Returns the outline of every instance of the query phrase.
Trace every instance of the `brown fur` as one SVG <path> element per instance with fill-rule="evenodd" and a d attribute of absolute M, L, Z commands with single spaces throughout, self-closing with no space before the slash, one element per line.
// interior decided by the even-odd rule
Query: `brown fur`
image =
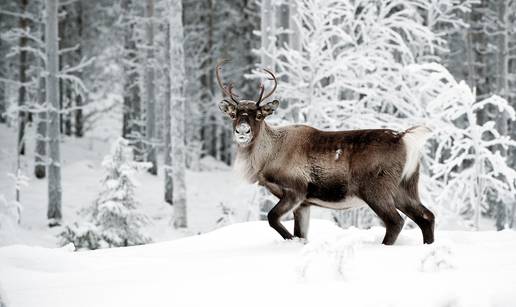
<path fill-rule="evenodd" d="M 405 160 L 405 147 L 402 141 L 404 134 L 388 129 L 342 131 L 329 132 L 302 125 L 295 125 L 276 128 L 272 128 L 262 120 L 252 125 L 256 134 L 255 138 L 249 146 L 238 148 L 237 159 L 246 164 L 247 179 L 251 182 L 258 182 L 281 200 L 269 215 L 271 225 L 287 240 L 292 237 L 288 231 L 278 225 L 279 218 L 293 209 L 295 218 L 299 211 L 307 213 L 307 206 L 319 204 L 308 201 L 311 186 L 315 184 L 325 197 L 335 194 L 344 198 L 355 196 L 365 201 L 385 223 L 387 231 L 383 244 L 393 244 L 404 223 L 396 209 L 400 210 L 416 222 L 422 229 L 425 243 L 433 243 L 433 214 L 420 204 L 417 188 L 418 182 L 418 171 L 407 180 L 401 180 L 401 174 Z M 296 222 L 295 235 L 306 236 L 307 230 L 299 226 L 300 222 Z M 325 185 L 331 190 L 324 190 Z M 340 193 L 334 191 L 343 189 Z"/>

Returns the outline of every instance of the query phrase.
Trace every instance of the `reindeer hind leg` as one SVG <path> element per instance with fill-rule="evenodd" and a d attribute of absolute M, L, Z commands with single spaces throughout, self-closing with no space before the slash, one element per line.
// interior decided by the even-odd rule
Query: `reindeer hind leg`
<path fill-rule="evenodd" d="M 430 244 L 434 242 L 434 232 L 435 218 L 433 213 L 419 202 L 415 200 L 410 201 L 402 202 L 397 203 L 397 208 L 401 211 L 417 224 L 420 229 L 421 229 L 423 237 L 423 243 Z"/>
<path fill-rule="evenodd" d="M 370 187 L 361 192 L 361 197 L 378 216 L 383 222 L 386 228 L 386 232 L 382 244 L 389 245 L 394 244 L 403 227 L 404 221 L 396 209 L 392 195 L 387 189 L 379 187 Z"/>
<path fill-rule="evenodd" d="M 426 244 L 430 244 L 434 242 L 434 234 L 435 218 L 434 214 L 421 203 L 419 196 L 418 186 L 419 172 L 417 168 L 417 172 L 409 178 L 401 182 L 400 188 L 396 197 L 396 207 L 416 223 L 422 232 L 423 238 L 423 242 Z"/>

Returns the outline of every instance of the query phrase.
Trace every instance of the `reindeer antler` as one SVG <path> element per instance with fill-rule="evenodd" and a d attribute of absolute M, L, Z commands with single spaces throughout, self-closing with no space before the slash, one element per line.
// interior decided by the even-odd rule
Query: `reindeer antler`
<path fill-rule="evenodd" d="M 260 84 L 260 96 L 256 104 L 258 107 L 262 100 L 266 99 L 272 95 L 276 89 L 277 87 L 277 80 L 273 73 L 269 70 L 264 68 L 264 71 L 268 73 L 272 78 L 269 78 L 269 80 L 273 80 L 274 81 L 274 85 L 271 91 L 265 95 L 263 94 L 264 92 L 264 88 L 263 84 L 264 83 Z"/>
<path fill-rule="evenodd" d="M 264 89 L 264 87 L 263 83 L 260 83 L 260 94 L 258 99 L 256 103 L 256 105 L 258 108 L 260 103 L 263 99 Z"/>
<path fill-rule="evenodd" d="M 216 67 L 216 76 L 218 83 L 225 95 L 230 97 L 232 101 L 238 104 L 238 100 L 234 97 L 238 97 L 238 95 L 233 94 L 232 91 L 232 86 L 231 82 L 228 86 L 228 88 L 225 87 L 221 79 L 220 73 L 221 67 L 222 64 L 228 61 L 224 60 L 223 60 L 217 64 Z"/>

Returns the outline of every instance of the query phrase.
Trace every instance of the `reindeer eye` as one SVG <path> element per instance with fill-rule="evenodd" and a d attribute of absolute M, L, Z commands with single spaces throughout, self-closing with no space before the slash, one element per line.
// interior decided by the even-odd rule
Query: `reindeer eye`
<path fill-rule="evenodd" d="M 256 117 L 257 120 L 259 120 L 263 119 L 263 114 L 261 112 L 257 112 Z"/>

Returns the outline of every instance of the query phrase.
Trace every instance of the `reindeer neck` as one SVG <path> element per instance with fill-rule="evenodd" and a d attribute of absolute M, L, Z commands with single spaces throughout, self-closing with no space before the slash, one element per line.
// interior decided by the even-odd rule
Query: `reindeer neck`
<path fill-rule="evenodd" d="M 281 133 L 275 128 L 270 126 L 264 121 L 262 121 L 259 133 L 253 143 L 246 147 L 238 147 L 235 166 L 243 176 L 246 179 L 251 182 L 256 182 L 258 172 L 263 169 L 266 162 L 272 159 L 277 148 L 278 144 L 281 140 Z"/>

